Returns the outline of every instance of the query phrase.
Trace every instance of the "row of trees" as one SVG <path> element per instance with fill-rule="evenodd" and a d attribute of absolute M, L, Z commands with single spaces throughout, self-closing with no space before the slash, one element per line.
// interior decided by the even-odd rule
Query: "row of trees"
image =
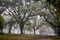
<path fill-rule="evenodd" d="M 48 2 L 44 2 L 44 3 L 39 1 L 35 1 L 34 3 L 29 3 L 27 2 L 24 7 L 20 0 L 16 1 L 16 0 L 13 1 L 9 1 L 9 2 L 5 1 L 4 3 L 1 2 L 1 4 L 0 5 L 3 6 L 3 8 L 2 11 L 0 12 L 0 15 L 3 11 L 6 11 L 10 17 L 11 16 L 11 18 L 12 20 L 8 21 L 7 24 L 9 24 L 10 28 L 9 28 L 9 34 L 11 31 L 12 26 L 15 23 L 19 24 L 20 27 L 20 32 L 21 32 L 21 34 L 23 34 L 24 25 L 31 25 L 31 23 L 27 23 L 28 21 L 32 19 L 35 19 L 34 17 L 37 15 L 39 15 L 41 17 L 43 16 L 46 22 L 50 24 L 51 27 L 52 26 L 53 29 L 55 29 L 55 27 L 57 27 L 60 28 L 60 25 L 59 24 L 60 24 L 60 20 L 59 20 L 60 19 L 59 13 L 60 13 L 60 11 L 59 11 L 59 1 L 56 1 L 55 3 L 56 3 L 56 6 L 52 2 L 54 2 L 53 0 L 50 1 L 50 0 L 47 0 Z M 35 26 L 37 25 L 34 22 L 33 29 L 35 30 Z M 58 35 L 60 35 L 60 32 L 58 28 Z M 40 25 L 37 26 L 37 30 L 39 28 Z M 6 3 L 9 3 L 9 4 L 6 4 Z M 47 10 L 49 10 L 48 12 Z M 56 6 L 58 6 L 56 7 Z M 51 5 L 50 5 L 51 4 Z M 53 4 L 53 5 L 52 4 Z M 57 11 L 56 11 L 57 10 Z M 35 32 L 35 31 L 34 31 Z"/>

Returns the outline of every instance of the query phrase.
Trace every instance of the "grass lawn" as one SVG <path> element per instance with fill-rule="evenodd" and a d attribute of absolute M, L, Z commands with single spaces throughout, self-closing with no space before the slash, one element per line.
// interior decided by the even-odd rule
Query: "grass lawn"
<path fill-rule="evenodd" d="M 51 40 L 52 39 L 52 40 L 60 40 L 60 37 L 57 36 L 47 36 L 47 37 L 44 36 L 40 36 L 40 35 L 32 35 L 32 34 L 28 35 L 28 34 L 20 34 L 20 35 L 19 34 L 0 34 L 0 40 L 35 40 L 36 39 L 36 40 L 39 40 L 40 39 L 40 40 L 43 40 L 44 38 L 46 38 L 46 40 L 48 39 L 48 40 Z M 49 38 L 49 39 L 48 38 Z"/>

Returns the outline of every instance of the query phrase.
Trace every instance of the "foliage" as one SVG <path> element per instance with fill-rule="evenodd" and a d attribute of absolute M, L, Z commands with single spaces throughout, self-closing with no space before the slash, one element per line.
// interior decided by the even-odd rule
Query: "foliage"
<path fill-rule="evenodd" d="M 3 28 L 5 25 L 5 18 L 4 20 L 3 16 L 0 15 L 0 33 L 3 34 Z"/>
<path fill-rule="evenodd" d="M 60 8 L 60 0 L 46 0 L 51 4 L 52 4 L 56 7 Z"/>
<path fill-rule="evenodd" d="M 0 15 L 0 29 L 3 28 L 5 22 L 5 18 L 4 20 L 3 16 Z"/>
<path fill-rule="evenodd" d="M 40 2 L 37 2 L 32 4 L 30 3 L 25 5 L 25 6 L 20 4 L 18 1 L 18 5 L 14 6 L 16 7 L 12 6 L 14 7 L 9 7 L 6 11 L 8 14 L 9 15 L 13 18 L 16 23 L 17 21 L 17 24 L 19 24 L 21 32 L 22 32 L 23 29 L 26 22 L 32 19 L 35 19 L 33 17 L 40 14 L 40 10 L 43 9 L 39 6 L 41 6 Z"/>
<path fill-rule="evenodd" d="M 54 12 L 52 12 L 50 11 L 55 20 L 55 23 L 57 23 L 57 26 L 55 27 L 59 27 L 60 25 L 60 7 L 59 3 L 60 5 L 60 0 L 48 0 L 50 1 L 47 0 L 48 2 L 54 6 L 55 9 L 56 7 L 56 11 Z M 54 3 L 54 4 L 53 5 L 53 3 Z M 53 10 L 54 10 L 54 9 L 53 8 Z M 54 13 L 55 13 L 55 14 L 54 15 Z"/>
<path fill-rule="evenodd" d="M 45 14 L 43 16 L 45 18 L 46 21 L 52 25 L 53 25 L 53 26 L 58 23 L 55 23 L 56 21 L 55 18 L 51 18 L 54 17 L 55 13 L 51 12 L 51 11 L 49 7 L 46 7 L 47 6 L 39 1 L 36 2 L 31 4 L 31 3 L 26 3 L 25 6 L 20 4 L 22 2 L 19 0 L 16 1 L 16 0 L 14 0 L 12 1 L 14 3 L 10 4 L 11 6 L 9 6 L 9 4 L 8 5 L 7 4 L 4 5 L 9 6 L 5 11 L 8 13 L 8 15 L 10 15 L 13 18 L 13 20 L 11 20 L 8 22 L 10 24 L 11 28 L 16 21 L 17 24 L 19 24 L 21 32 L 23 32 L 24 25 L 26 24 L 29 20 L 31 20 L 31 19 L 36 19 L 32 17 L 35 17 L 36 15 L 40 15 L 41 16 L 42 14 Z M 42 9 L 45 9 L 45 11 L 43 13 L 41 12 Z M 35 24 L 33 25 L 33 28 L 35 27 Z M 46 10 L 49 10 L 49 12 L 47 11 Z M 39 29 L 40 26 L 37 29 Z M 14 5 L 13 7 L 12 5 Z M 45 5 L 44 7 L 43 5 Z M 7 2 L 6 2 L 7 3 Z M 46 13 L 45 13 L 46 12 Z M 53 14 L 53 15 L 52 14 Z M 52 15 L 52 16 L 51 15 Z"/>
<path fill-rule="evenodd" d="M 49 2 L 49 5 L 50 6 L 50 4 L 53 5 L 53 8 L 51 9 L 48 7 L 49 10 L 51 15 L 50 18 L 50 19 L 53 18 L 51 19 L 53 20 L 48 20 L 48 16 L 47 18 L 45 17 L 44 17 L 47 22 L 55 28 L 56 26 L 58 29 L 57 35 L 58 34 L 59 36 L 60 32 L 60 7 L 59 3 L 60 5 L 60 0 L 46 0 Z M 55 10 L 56 8 L 56 12 Z"/>

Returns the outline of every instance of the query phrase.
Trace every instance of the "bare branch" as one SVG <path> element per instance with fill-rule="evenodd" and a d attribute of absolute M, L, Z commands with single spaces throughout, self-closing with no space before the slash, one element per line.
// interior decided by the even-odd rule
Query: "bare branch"
<path fill-rule="evenodd" d="M 0 10 L 0 14 L 4 12 L 8 7 L 4 7 L 6 8 L 2 7 Z"/>
<path fill-rule="evenodd" d="M 43 16 L 47 22 L 53 26 L 53 27 L 57 27 L 55 25 L 47 20 L 45 16 Z"/>

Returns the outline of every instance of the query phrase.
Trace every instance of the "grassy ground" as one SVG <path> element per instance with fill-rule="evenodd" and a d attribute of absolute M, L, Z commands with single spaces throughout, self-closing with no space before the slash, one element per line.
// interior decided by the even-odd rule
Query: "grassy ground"
<path fill-rule="evenodd" d="M 20 34 L 21 35 L 13 34 L 0 34 L 0 40 L 60 40 L 60 37 L 54 36 L 46 36 L 34 35 L 22 34 L 24 35 Z"/>

